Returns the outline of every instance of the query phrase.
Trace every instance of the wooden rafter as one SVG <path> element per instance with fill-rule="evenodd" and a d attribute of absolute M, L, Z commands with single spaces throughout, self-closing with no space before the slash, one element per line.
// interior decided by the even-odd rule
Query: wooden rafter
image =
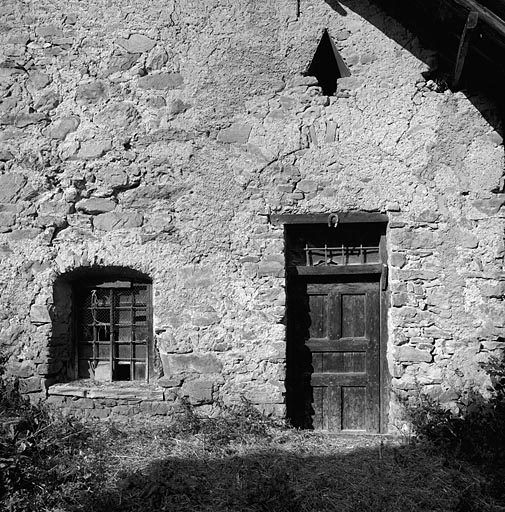
<path fill-rule="evenodd" d="M 470 40 L 473 30 L 477 25 L 479 18 L 477 11 L 470 11 L 467 18 L 461 37 L 456 60 L 453 81 L 453 88 L 458 89 L 463 70 L 464 65 L 470 42 Z"/>
<path fill-rule="evenodd" d="M 478 2 L 474 0 L 452 0 L 457 4 L 462 6 L 469 10 L 477 13 L 480 19 L 491 27 L 502 36 L 505 37 L 505 21 L 503 20 L 493 12 Z"/>

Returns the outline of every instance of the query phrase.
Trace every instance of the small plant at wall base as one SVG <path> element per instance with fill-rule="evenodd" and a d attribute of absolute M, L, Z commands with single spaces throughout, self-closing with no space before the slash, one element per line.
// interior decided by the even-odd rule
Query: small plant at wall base
<path fill-rule="evenodd" d="M 420 394 L 405 405 L 406 413 L 418 441 L 434 446 L 451 457 L 455 457 L 473 464 L 484 466 L 491 477 L 490 492 L 505 501 L 505 363 L 503 359 L 492 358 L 486 363 L 482 363 L 481 367 L 490 377 L 492 388 L 491 398 L 487 399 L 476 393 L 468 395 L 459 401 L 461 413 L 455 413 L 443 408 L 437 401 L 425 395 Z"/>

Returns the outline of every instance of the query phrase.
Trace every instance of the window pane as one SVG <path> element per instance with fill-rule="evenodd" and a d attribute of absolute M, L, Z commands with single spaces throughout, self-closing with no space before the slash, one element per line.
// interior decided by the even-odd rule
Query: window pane
<path fill-rule="evenodd" d="M 131 305 L 132 299 L 132 294 L 131 290 L 116 290 L 116 306 L 127 306 Z"/>
<path fill-rule="evenodd" d="M 134 323 L 138 324 L 139 323 L 146 323 L 147 319 L 147 317 L 146 310 L 142 309 L 138 309 L 134 311 Z"/>
<path fill-rule="evenodd" d="M 102 308 L 98 308 L 90 311 L 93 319 L 95 323 L 110 323 L 110 309 Z"/>
<path fill-rule="evenodd" d="M 123 342 L 127 342 L 131 341 L 131 327 L 129 326 L 124 326 L 122 327 L 116 327 L 114 332 L 115 332 L 114 340 L 117 341 Z"/>
<path fill-rule="evenodd" d="M 94 327 L 95 331 L 95 340 L 98 341 L 109 341 L 110 339 L 110 326 L 108 325 L 99 325 Z"/>
<path fill-rule="evenodd" d="M 145 305 L 147 302 L 147 287 L 145 286 L 135 286 L 133 291 L 135 304 L 138 305 Z"/>
<path fill-rule="evenodd" d="M 131 355 L 131 345 L 129 344 L 119 344 L 115 345 L 115 358 L 121 360 L 121 359 L 125 360 L 129 360 Z"/>
<path fill-rule="evenodd" d="M 110 306 L 110 289 L 99 289 L 101 288 L 91 291 L 91 304 L 95 306 L 106 307 Z"/>
<path fill-rule="evenodd" d="M 144 327 L 135 326 L 134 329 L 134 340 L 137 341 L 143 341 L 145 342 L 147 338 L 147 329 L 148 328 Z"/>
<path fill-rule="evenodd" d="M 140 363 L 136 362 L 135 364 L 134 362 L 134 379 L 137 380 L 145 380 L 146 374 L 145 367 L 146 369 L 145 363 Z"/>
<path fill-rule="evenodd" d="M 102 344 L 98 345 L 98 355 L 99 359 L 109 360 L 110 356 L 110 345 L 108 344 Z"/>
<path fill-rule="evenodd" d="M 129 309 L 127 310 L 116 310 L 115 315 L 115 319 L 118 324 L 131 324 L 131 310 Z"/>
<path fill-rule="evenodd" d="M 134 358 L 136 359 L 145 360 L 146 358 L 146 349 L 145 345 L 135 345 L 134 348 Z"/>
<path fill-rule="evenodd" d="M 122 363 L 117 363 L 115 364 L 113 376 L 113 380 L 130 380 L 131 377 L 130 372 L 130 364 L 121 362 Z"/>

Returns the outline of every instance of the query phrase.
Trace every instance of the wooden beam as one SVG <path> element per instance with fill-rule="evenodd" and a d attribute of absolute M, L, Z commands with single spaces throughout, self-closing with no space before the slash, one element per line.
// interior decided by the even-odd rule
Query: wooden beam
<path fill-rule="evenodd" d="M 335 213 L 325 213 L 323 214 L 273 214 L 270 216 L 270 220 L 273 225 L 292 224 L 328 224 L 329 216 Z M 353 211 L 349 212 L 336 212 L 339 223 L 388 223 L 388 215 L 377 212 L 370 212 Z"/>
<path fill-rule="evenodd" d="M 455 3 L 464 7 L 470 11 L 476 12 L 481 20 L 490 26 L 505 38 L 505 21 L 503 20 L 493 12 L 481 4 L 474 0 L 453 0 Z"/>
<path fill-rule="evenodd" d="M 468 52 L 470 40 L 474 29 L 477 25 L 479 18 L 478 12 L 471 11 L 468 15 L 461 37 L 457 55 L 453 79 L 453 88 L 458 89 L 460 82 L 466 57 Z"/>
<path fill-rule="evenodd" d="M 296 266 L 295 269 L 297 275 L 304 276 L 339 275 L 374 274 L 382 274 L 384 265 L 380 264 L 352 264 L 350 265 L 306 266 Z"/>

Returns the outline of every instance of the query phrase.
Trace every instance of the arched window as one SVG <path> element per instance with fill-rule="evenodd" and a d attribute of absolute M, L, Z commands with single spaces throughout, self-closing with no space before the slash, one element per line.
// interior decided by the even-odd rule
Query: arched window
<path fill-rule="evenodd" d="M 55 305 L 61 326 L 54 326 L 53 337 L 64 334 L 65 328 L 65 310 L 71 317 L 71 329 L 67 331 L 70 341 L 68 354 L 67 379 L 91 379 L 99 382 L 110 381 L 147 381 L 153 373 L 152 314 L 152 291 L 151 280 L 145 275 L 130 269 L 115 267 L 78 269 L 60 277 L 55 286 Z M 53 341 L 53 353 L 59 347 L 57 337 Z"/>

